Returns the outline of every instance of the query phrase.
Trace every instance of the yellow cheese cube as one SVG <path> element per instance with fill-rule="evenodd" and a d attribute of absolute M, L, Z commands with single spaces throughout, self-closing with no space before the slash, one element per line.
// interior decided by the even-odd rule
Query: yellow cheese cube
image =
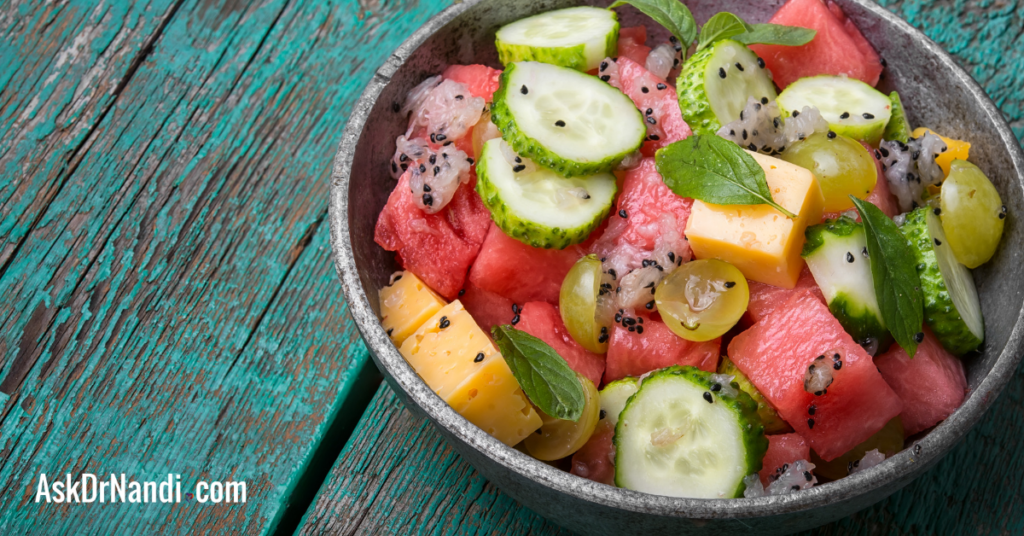
<path fill-rule="evenodd" d="M 401 345 L 400 352 L 429 387 L 464 417 L 506 444 L 514 445 L 541 426 L 541 419 L 528 401 L 499 351 L 458 300 L 440 309 Z"/>
<path fill-rule="evenodd" d="M 392 284 L 379 291 L 382 325 L 396 345 L 400 346 L 405 340 L 429 318 L 445 305 L 445 301 L 435 293 L 413 273 L 407 271 L 395 273 L 392 277 Z"/>
<path fill-rule="evenodd" d="M 936 156 L 935 160 L 942 170 L 945 176 L 948 176 L 951 164 L 954 159 L 959 159 L 967 161 L 969 157 L 969 150 L 971 146 L 970 142 L 948 138 L 929 129 L 922 127 L 913 130 L 912 137 L 918 138 L 929 132 L 939 136 L 947 145 L 947 151 Z"/>
<path fill-rule="evenodd" d="M 803 168 L 766 155 L 750 153 L 765 171 L 767 183 L 774 201 L 798 216 L 792 220 L 768 205 L 717 205 L 695 200 L 685 233 L 696 258 L 716 258 L 733 264 L 749 279 L 784 288 L 794 288 L 804 263 L 800 255 L 804 243 L 806 226 L 821 222 L 824 200 L 818 182 L 811 172 Z"/>

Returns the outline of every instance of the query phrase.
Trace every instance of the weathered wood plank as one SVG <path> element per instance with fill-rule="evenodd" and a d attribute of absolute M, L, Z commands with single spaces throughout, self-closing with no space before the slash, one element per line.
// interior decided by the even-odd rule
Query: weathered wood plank
<path fill-rule="evenodd" d="M 349 107 L 390 49 L 441 6 L 422 8 L 415 2 L 243 2 L 216 0 L 184 3 L 89 139 L 80 163 L 31 229 L 0 280 L 0 392 L 11 396 L 0 408 L 0 528 L 0 533 L 46 532 L 63 533 L 118 533 L 130 527 L 141 533 L 270 533 L 278 523 L 288 524 L 285 505 L 301 499 L 302 476 L 362 410 L 345 405 L 373 383 L 363 376 L 366 353 L 347 316 L 330 261 L 325 217 L 329 168 Z M 35 485 L 39 474 L 125 473 L 129 479 L 157 479 L 180 472 L 184 493 L 200 479 L 247 481 L 247 505 L 109 504 L 96 509 L 34 502 Z"/>
<path fill-rule="evenodd" d="M 180 0 L 153 0 L 144 2 L 117 1 L 92 5 L 80 2 L 10 2 L 0 7 L 0 177 L 0 273 L 35 222 L 82 156 L 82 146 L 109 109 L 123 85 L 144 58 L 148 48 L 159 36 L 164 25 L 170 19 Z"/>
<path fill-rule="evenodd" d="M 491 493 L 491 487 L 444 445 L 442 438 L 428 423 L 413 419 L 385 386 L 381 388 L 304 520 L 303 534 L 343 534 L 381 532 L 448 534 L 469 533 L 516 534 L 527 531 L 538 534 L 555 533 L 561 530 L 498 492 Z M 1018 371 L 1016 378 L 968 438 L 931 471 L 900 492 L 873 507 L 806 534 L 829 535 L 994 534 L 1024 534 L 1024 453 L 1017 444 L 1024 431 L 1024 372 Z M 955 1 L 891 0 L 881 2 L 951 51 L 997 102 L 1019 138 L 1024 139 L 1024 19 L 1024 3 L 993 1 L 972 3 Z M 487 508 L 481 512 L 478 489 L 485 490 Z"/>
<path fill-rule="evenodd" d="M 570 534 L 517 503 L 488 482 L 458 456 L 429 422 L 416 418 L 405 409 L 385 383 L 380 388 L 333 470 L 331 477 L 306 515 L 300 534 L 479 534 L 502 535 L 543 534 Z"/>

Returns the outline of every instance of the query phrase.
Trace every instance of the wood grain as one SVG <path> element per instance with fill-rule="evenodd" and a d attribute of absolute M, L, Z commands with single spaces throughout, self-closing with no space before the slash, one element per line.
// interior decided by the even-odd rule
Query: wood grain
<path fill-rule="evenodd" d="M 144 533 L 265 534 L 288 524 L 286 505 L 302 502 L 303 486 L 316 486 L 316 466 L 360 413 L 374 383 L 366 378 L 366 352 L 347 314 L 331 262 L 325 220 L 329 166 L 351 104 L 398 39 L 422 24 L 430 13 L 413 2 L 318 2 L 204 0 L 183 2 L 92 132 L 78 162 L 28 229 L 0 279 L 0 393 L 0 498 L 0 533 Z M 160 504 L 50 505 L 33 502 L 37 476 L 41 474 L 125 473 L 129 479 L 159 479 L 179 472 L 185 492 L 200 479 L 247 481 L 246 505 Z"/>
<path fill-rule="evenodd" d="M 492 489 L 477 473 L 450 450 L 429 423 L 418 421 L 402 408 L 387 387 L 381 388 L 304 521 L 303 534 L 427 533 L 554 534 L 564 531 Z M 1024 434 L 1024 375 L 1020 370 L 1007 389 L 963 443 L 953 450 L 937 467 L 885 501 L 845 519 L 805 534 L 814 535 L 1024 534 L 1024 455 L 1018 441 Z M 1006 116 L 1018 137 L 1024 140 L 1024 3 L 1000 1 L 981 2 L 905 0 L 881 2 L 946 48 L 979 81 Z M 488 508 L 480 509 L 481 497 Z"/>

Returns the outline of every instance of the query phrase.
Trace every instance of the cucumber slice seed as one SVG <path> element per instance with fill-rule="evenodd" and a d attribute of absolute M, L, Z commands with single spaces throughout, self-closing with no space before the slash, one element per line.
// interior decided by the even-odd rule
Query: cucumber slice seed
<path fill-rule="evenodd" d="M 484 143 L 477 165 L 477 192 L 490 211 L 495 222 L 506 234 L 534 247 L 562 249 L 585 240 L 610 211 L 617 190 L 616 177 L 609 172 L 585 177 L 565 178 L 548 169 L 536 166 L 531 170 L 524 169 L 526 165 L 508 161 L 502 149 L 503 140 L 496 138 Z"/>
<path fill-rule="evenodd" d="M 908 214 L 901 230 L 911 243 L 921 281 L 924 300 L 925 321 L 945 348 L 952 353 L 959 356 L 976 349 L 984 340 L 983 319 L 977 292 L 970 270 L 957 261 L 948 243 L 939 218 L 930 207 L 921 207 Z"/>
<path fill-rule="evenodd" d="M 630 398 L 617 423 L 614 441 L 616 449 L 615 467 L 616 471 L 615 482 L 619 487 L 666 496 L 700 498 L 730 498 L 742 496 L 744 477 L 761 469 L 763 457 L 768 446 L 755 402 L 744 392 L 738 391 L 735 397 L 712 391 L 711 374 L 692 367 L 674 366 L 655 372 L 644 380 L 638 392 Z"/>
<path fill-rule="evenodd" d="M 776 92 L 769 73 L 764 67 L 764 63 L 746 46 L 731 40 L 722 40 L 695 54 L 684 63 L 677 87 L 680 107 L 684 118 L 695 134 L 715 134 L 722 126 L 738 119 L 751 96 L 762 103 L 775 100 Z"/>
<path fill-rule="evenodd" d="M 892 115 L 892 102 L 890 98 L 860 80 L 840 76 L 822 75 L 798 80 L 787 87 L 778 97 L 778 103 L 784 117 L 788 116 L 792 110 L 800 110 L 805 106 L 816 107 L 835 132 L 877 146 Z"/>
<path fill-rule="evenodd" d="M 617 55 L 617 43 L 619 26 L 615 11 L 592 7 L 582 6 L 547 12 L 513 22 L 499 29 L 496 35 L 496 46 L 502 65 L 524 61 L 535 61 L 562 66 L 582 71 L 594 70 L 605 57 Z"/>
<path fill-rule="evenodd" d="M 642 115 L 631 99 L 615 88 L 595 77 L 566 68 L 537 62 L 511 63 L 502 74 L 500 87 L 495 93 L 491 112 L 492 120 L 502 133 L 504 139 L 516 152 L 566 177 L 595 174 L 609 170 L 641 146 L 646 136 L 646 127 Z"/>
<path fill-rule="evenodd" d="M 613 427 L 617 425 L 619 416 L 626 405 L 630 397 L 638 391 L 639 385 L 638 379 L 634 377 L 627 377 L 607 384 L 600 392 L 600 405 L 603 416 Z"/>
<path fill-rule="evenodd" d="M 867 252 L 865 233 L 862 224 L 846 216 L 810 227 L 805 232 L 807 238 L 802 255 L 821 290 L 831 311 L 843 327 L 860 345 L 870 349 L 872 354 L 885 347 L 891 338 L 883 319 L 877 300 Z"/>

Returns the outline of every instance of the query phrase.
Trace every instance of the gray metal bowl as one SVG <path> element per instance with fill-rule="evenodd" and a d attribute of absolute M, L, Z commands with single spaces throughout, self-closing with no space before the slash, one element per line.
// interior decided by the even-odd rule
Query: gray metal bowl
<path fill-rule="evenodd" d="M 406 119 L 395 111 L 410 88 L 451 64 L 481 63 L 498 66 L 493 36 L 499 26 L 525 16 L 578 3 L 567 0 L 512 1 L 474 0 L 458 3 L 433 18 L 403 43 L 376 73 L 353 110 L 333 166 L 330 213 L 335 263 L 353 316 L 380 370 L 409 409 L 430 419 L 453 446 L 475 468 L 524 505 L 559 524 L 584 533 L 605 534 L 639 533 L 676 534 L 787 533 L 820 525 L 858 511 L 890 495 L 934 465 L 968 432 L 1011 378 L 1021 355 L 1024 279 L 1014 276 L 1021 263 L 1024 211 L 1024 158 L 1007 124 L 986 94 L 939 46 L 895 16 L 867 0 L 838 0 L 842 7 L 889 64 L 880 89 L 901 91 L 912 124 L 930 126 L 948 135 L 972 141 L 971 157 L 994 182 L 1009 209 L 1003 245 L 992 262 L 975 271 L 986 322 L 987 339 L 981 354 L 965 359 L 970 392 L 960 409 L 902 452 L 873 469 L 796 494 L 756 499 L 698 500 L 655 496 L 597 484 L 546 465 L 500 443 L 459 416 L 421 381 L 392 345 L 379 323 L 377 291 L 397 268 L 392 255 L 373 243 L 374 222 L 394 185 L 387 172 L 396 137 L 405 131 Z M 783 1 L 686 0 L 697 19 L 702 22 L 718 11 L 731 11 L 751 22 L 765 22 Z M 619 10 L 623 26 L 646 24 L 655 43 L 668 38 L 664 31 L 630 7 Z"/>

